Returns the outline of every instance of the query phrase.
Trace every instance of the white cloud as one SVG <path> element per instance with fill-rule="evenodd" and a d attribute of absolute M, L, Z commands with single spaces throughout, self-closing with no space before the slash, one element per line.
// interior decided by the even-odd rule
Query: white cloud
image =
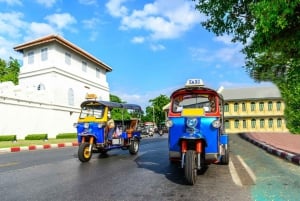
<path fill-rule="evenodd" d="M 214 60 L 214 59 L 213 55 L 209 52 L 209 50 L 202 48 L 190 48 L 191 55 L 194 60 L 202 61 L 206 62 L 210 62 Z"/>
<path fill-rule="evenodd" d="M 97 0 L 79 0 L 79 3 L 85 5 L 97 5 Z"/>
<path fill-rule="evenodd" d="M 0 0 L 0 3 L 6 3 L 11 6 L 14 5 L 22 5 L 22 1 L 20 0 Z"/>
<path fill-rule="evenodd" d="M 145 4 L 142 10 L 133 10 L 130 15 L 127 7 L 121 4 L 125 2 L 125 0 L 111 0 L 106 4 L 110 14 L 115 17 L 121 17 L 121 23 L 120 28 L 121 30 L 136 29 L 144 30 L 148 32 L 148 34 L 152 40 L 171 39 L 177 38 L 197 24 L 199 24 L 202 18 L 199 12 L 195 10 L 194 3 L 189 1 L 181 0 L 173 0 L 171 4 L 169 1 L 161 0 L 157 0 L 152 3 Z"/>
<path fill-rule="evenodd" d="M 133 43 L 143 43 L 145 40 L 145 38 L 143 37 L 135 37 L 130 41 Z"/>
<path fill-rule="evenodd" d="M 28 28 L 27 35 L 28 36 L 24 39 L 26 40 L 30 40 L 44 36 L 50 34 L 55 33 L 59 32 L 58 31 L 48 24 L 44 23 L 41 23 L 34 22 L 30 23 L 30 24 Z"/>
<path fill-rule="evenodd" d="M 101 25 L 99 24 L 103 24 L 105 23 L 101 21 L 99 17 L 95 16 L 95 17 L 88 19 L 83 20 L 81 21 L 83 25 L 84 28 L 88 30 L 87 34 L 89 34 L 89 39 L 90 41 L 94 41 L 98 38 L 99 32 L 98 33 L 99 29 L 99 28 Z"/>
<path fill-rule="evenodd" d="M 100 22 L 99 18 L 95 17 L 94 18 L 83 20 L 82 23 L 83 23 L 85 28 L 90 29 L 94 29 Z"/>
<path fill-rule="evenodd" d="M 205 62 L 209 62 L 226 63 L 232 66 L 233 67 L 240 67 L 244 65 L 244 55 L 240 52 L 241 50 L 241 45 L 237 44 L 235 44 L 235 45 L 218 49 L 212 51 L 207 49 L 201 48 L 190 48 L 191 55 L 194 60 L 202 61 Z"/>
<path fill-rule="evenodd" d="M 17 38 L 21 36 L 20 29 L 24 28 L 26 25 L 26 24 L 23 20 L 22 22 L 23 14 L 19 12 L 12 12 L 10 13 L 0 13 L 0 25 L 1 29 L 0 30 L 0 34 L 6 35 L 8 37 L 13 38 Z"/>
<path fill-rule="evenodd" d="M 20 59 L 22 56 L 13 50 L 13 46 L 17 45 L 15 43 L 15 42 L 7 40 L 8 39 L 0 36 L 0 58 L 6 60 L 10 59 L 9 58 L 9 57 L 18 58 Z"/>
<path fill-rule="evenodd" d="M 126 15 L 128 11 L 126 7 L 121 5 L 123 3 L 127 1 L 128 0 L 109 0 L 107 4 L 106 5 L 106 6 L 108 10 L 109 14 L 115 17 L 122 17 Z"/>
<path fill-rule="evenodd" d="M 232 42 L 232 37 L 228 35 L 222 35 L 224 36 L 220 36 L 213 38 L 214 41 L 221 42 L 227 45 L 231 45 L 235 43 Z"/>
<path fill-rule="evenodd" d="M 128 103 L 132 103 L 137 104 L 141 106 L 144 111 L 146 107 L 150 105 L 149 100 L 150 100 L 161 95 L 162 94 L 169 96 L 174 90 L 178 88 L 179 87 L 173 86 L 172 87 L 163 89 L 161 89 L 154 91 L 147 91 L 147 92 L 143 94 L 130 93 L 124 93 L 124 91 L 114 91 L 110 93 L 114 94 L 118 94 L 118 97 L 122 99 L 121 100 L 126 102 Z"/>
<path fill-rule="evenodd" d="M 42 5 L 48 8 L 52 7 L 56 2 L 56 0 L 36 0 L 37 3 Z"/>
<path fill-rule="evenodd" d="M 71 15 L 68 13 L 59 13 L 61 14 L 56 13 L 56 14 L 49 15 L 44 18 L 51 24 L 57 27 L 59 30 L 64 29 L 68 29 L 69 26 L 76 23 L 76 19 Z"/>
<path fill-rule="evenodd" d="M 151 44 L 150 46 L 151 50 L 156 51 L 160 51 L 165 49 L 165 46 L 164 46 L 160 44 Z"/>
<path fill-rule="evenodd" d="M 244 65 L 244 55 L 240 52 L 241 50 L 241 46 L 239 45 L 237 45 L 233 47 L 228 47 L 222 48 L 217 51 L 216 51 L 214 56 L 216 60 L 219 60 L 223 62 L 231 64 L 234 67 L 240 67 Z"/>

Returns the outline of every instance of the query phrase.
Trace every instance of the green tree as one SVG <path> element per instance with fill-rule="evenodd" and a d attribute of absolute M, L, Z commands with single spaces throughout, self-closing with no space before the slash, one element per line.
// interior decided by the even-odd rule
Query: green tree
<path fill-rule="evenodd" d="M 170 102 L 170 99 L 165 95 L 161 95 L 148 101 L 151 103 L 151 106 L 147 106 L 146 109 L 146 114 L 143 120 L 145 121 L 149 121 L 153 122 L 153 118 L 156 124 L 159 124 L 165 121 L 165 114 L 163 110 L 163 107 Z"/>
<path fill-rule="evenodd" d="M 18 83 L 18 78 L 20 69 L 20 65 L 17 60 L 10 57 L 9 61 L 8 62 L 4 61 L 6 60 L 0 59 L 0 82 L 11 81 L 15 84 L 17 85 Z"/>
<path fill-rule="evenodd" d="M 253 1 L 255 0 L 231 0 L 225 1 L 203 0 L 198 0 L 196 7 L 199 11 L 207 15 L 207 20 L 201 23 L 206 29 L 213 32 L 217 35 L 229 34 L 233 37 L 232 42 L 241 42 L 244 46 L 242 52 L 246 55 L 245 69 L 254 80 L 258 82 L 263 81 L 269 81 L 274 83 L 279 89 L 286 106 L 285 115 L 288 129 L 293 133 L 300 133 L 300 113 L 299 102 L 300 78 L 299 74 L 300 56 L 300 25 L 300 0 L 279 0 L 275 1 L 263 0 Z"/>
<path fill-rule="evenodd" d="M 113 108 L 111 111 L 111 115 L 113 119 L 120 120 L 128 120 L 133 116 L 137 116 L 134 114 L 130 114 L 128 111 L 121 108 Z M 110 101 L 113 102 L 121 103 L 125 103 L 125 102 L 121 100 L 122 99 L 117 96 L 112 94 L 110 94 Z"/>

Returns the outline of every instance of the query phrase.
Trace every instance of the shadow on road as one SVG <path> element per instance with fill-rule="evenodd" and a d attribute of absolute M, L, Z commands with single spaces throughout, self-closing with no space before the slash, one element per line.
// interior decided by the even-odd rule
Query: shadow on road
<path fill-rule="evenodd" d="M 184 185 L 188 185 L 184 177 L 184 171 L 181 167 L 181 166 L 180 162 L 173 162 L 169 161 L 168 152 L 169 151 L 165 149 L 164 148 L 162 153 L 161 149 L 157 149 L 159 150 L 151 150 L 144 153 L 138 156 L 135 160 L 136 164 L 137 164 L 138 168 L 142 168 L 150 170 L 158 174 L 162 174 L 169 180 L 174 183 Z M 206 167 L 199 171 L 198 170 L 198 175 L 204 175 L 208 167 L 207 165 Z"/>

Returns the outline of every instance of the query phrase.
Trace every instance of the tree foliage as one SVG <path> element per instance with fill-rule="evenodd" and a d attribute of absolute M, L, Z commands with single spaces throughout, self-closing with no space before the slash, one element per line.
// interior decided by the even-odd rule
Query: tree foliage
<path fill-rule="evenodd" d="M 207 20 L 201 23 L 206 29 L 213 32 L 217 35 L 229 34 L 233 37 L 232 42 L 241 42 L 244 46 L 242 52 L 246 55 L 245 69 L 254 80 L 258 82 L 263 81 L 269 81 L 274 83 L 280 90 L 286 105 L 285 115 L 288 129 L 293 133 L 300 133 L 300 111 L 299 107 L 300 103 L 299 97 L 300 83 L 299 69 L 300 61 L 300 0 L 279 0 L 275 1 L 263 0 L 229 0 L 225 1 L 205 0 L 198 0 L 196 6 L 199 11 L 207 15 Z"/>
<path fill-rule="evenodd" d="M 18 83 L 18 78 L 20 69 L 20 65 L 17 60 L 10 57 L 9 61 L 8 62 L 4 61 L 6 60 L 0 59 L 0 82 L 11 81 L 15 84 L 17 85 Z"/>
<path fill-rule="evenodd" d="M 120 120 L 128 120 L 132 117 L 131 116 L 127 110 L 124 110 L 120 108 L 113 108 L 111 111 L 111 115 L 113 119 Z M 113 102 L 122 103 L 126 103 L 122 101 L 118 96 L 110 94 L 110 101 Z"/>
<path fill-rule="evenodd" d="M 161 95 L 148 101 L 151 103 L 151 106 L 146 107 L 146 115 L 145 115 L 143 120 L 145 121 L 149 121 L 153 122 L 153 118 L 155 122 L 157 124 L 159 124 L 165 121 L 165 114 L 162 108 L 170 102 L 170 99 L 165 95 Z"/>

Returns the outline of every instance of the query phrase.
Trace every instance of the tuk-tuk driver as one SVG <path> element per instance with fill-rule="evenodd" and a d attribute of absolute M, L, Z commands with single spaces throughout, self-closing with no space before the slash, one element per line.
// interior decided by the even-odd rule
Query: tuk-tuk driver
<path fill-rule="evenodd" d="M 210 104 L 210 110 L 211 112 L 215 112 L 216 110 L 215 97 L 213 95 L 209 95 L 208 100 L 209 98 Z"/>
<path fill-rule="evenodd" d="M 108 117 L 109 121 L 108 119 L 107 124 L 109 130 L 108 131 L 107 137 L 108 141 L 109 142 L 111 143 L 112 142 L 113 132 L 114 134 L 115 125 L 114 121 L 111 117 L 111 113 L 112 112 L 108 111 Z"/>

